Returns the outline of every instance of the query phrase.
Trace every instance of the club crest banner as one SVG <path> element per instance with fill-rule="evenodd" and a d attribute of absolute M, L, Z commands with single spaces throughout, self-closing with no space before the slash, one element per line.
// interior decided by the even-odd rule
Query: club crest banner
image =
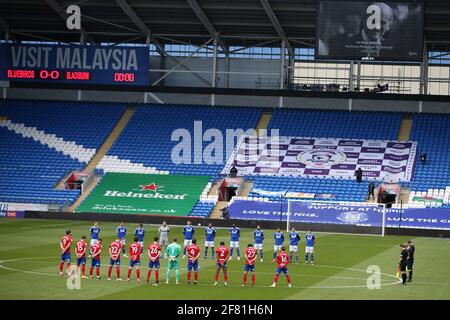
<path fill-rule="evenodd" d="M 222 174 L 228 174 L 233 165 L 238 169 L 238 175 L 255 175 L 327 177 L 349 179 L 353 179 L 357 168 L 361 168 L 363 172 L 363 178 L 370 180 L 379 180 L 396 182 L 401 181 L 410 181 L 415 163 L 417 148 L 417 142 L 403 142 L 380 140 L 335 139 L 288 137 L 265 137 L 243 136 L 225 165 Z"/>

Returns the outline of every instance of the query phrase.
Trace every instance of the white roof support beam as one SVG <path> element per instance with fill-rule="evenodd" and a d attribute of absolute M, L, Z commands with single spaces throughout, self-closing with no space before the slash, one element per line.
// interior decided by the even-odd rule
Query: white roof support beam
<path fill-rule="evenodd" d="M 223 41 L 219 36 L 219 32 L 217 31 L 196 0 L 186 0 L 189 5 L 202 23 L 203 25 L 211 36 L 212 37 L 217 40 L 218 45 L 219 45 L 224 53 L 227 53 L 228 50 L 227 47 Z"/>
<path fill-rule="evenodd" d="M 286 47 L 288 50 L 290 56 L 294 56 L 294 51 L 287 38 L 287 36 L 272 8 L 269 2 L 269 0 L 259 0 L 262 5 L 272 23 L 272 24 L 281 40 L 285 42 Z"/>

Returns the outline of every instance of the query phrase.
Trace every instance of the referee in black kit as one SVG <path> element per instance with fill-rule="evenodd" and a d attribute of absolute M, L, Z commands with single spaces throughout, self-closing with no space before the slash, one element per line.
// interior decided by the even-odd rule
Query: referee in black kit
<path fill-rule="evenodd" d="M 407 245 L 408 255 L 407 266 L 409 274 L 408 275 L 408 282 L 412 282 L 413 267 L 414 261 L 415 246 L 411 240 L 409 240 L 408 242 L 407 240 Z"/>
<path fill-rule="evenodd" d="M 401 272 L 402 280 L 402 285 L 406 285 L 407 276 L 406 273 L 406 269 L 408 261 L 408 252 L 407 245 L 405 244 L 400 244 L 401 249 L 401 253 L 400 257 L 399 266 Z"/>

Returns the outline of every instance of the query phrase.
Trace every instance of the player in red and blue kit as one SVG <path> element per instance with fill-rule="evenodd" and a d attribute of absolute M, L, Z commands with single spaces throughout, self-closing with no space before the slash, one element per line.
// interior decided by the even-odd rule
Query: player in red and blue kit
<path fill-rule="evenodd" d="M 229 231 L 230 235 L 230 260 L 232 259 L 233 253 L 234 248 L 236 248 L 237 256 L 237 260 L 240 261 L 240 250 L 239 246 L 240 230 L 235 224 L 233 224 Z"/>
<path fill-rule="evenodd" d="M 207 228 L 205 228 L 205 233 L 206 237 L 205 244 L 205 253 L 204 258 L 207 259 L 208 247 L 212 248 L 211 249 L 212 259 L 214 259 L 214 242 L 216 233 L 215 228 L 211 225 L 213 224 L 209 223 Z"/>
<path fill-rule="evenodd" d="M 184 237 L 183 250 L 183 260 L 186 256 L 186 252 L 187 248 L 192 242 L 193 236 L 195 232 L 195 230 L 193 226 L 191 225 L 191 221 L 187 221 L 187 225 L 184 227 L 183 232 Z"/>
<path fill-rule="evenodd" d="M 309 252 L 311 255 L 311 265 L 314 265 L 314 251 L 315 239 L 315 234 L 308 230 L 308 231 L 305 236 L 306 241 L 305 256 L 305 264 L 309 263 L 308 262 L 308 258 Z"/>
<path fill-rule="evenodd" d="M 263 248 L 264 232 L 258 224 L 257 227 L 253 234 L 254 236 L 255 244 L 254 246 L 255 250 L 259 250 L 260 256 L 260 261 L 263 262 Z"/>
<path fill-rule="evenodd" d="M 292 230 L 290 234 L 289 233 L 290 245 L 290 261 L 293 261 L 293 252 L 295 252 L 296 256 L 296 263 L 299 263 L 298 247 L 298 243 L 300 240 L 300 236 L 299 232 L 296 231 L 295 228 L 292 228 Z"/>
<path fill-rule="evenodd" d="M 158 243 L 159 238 L 158 237 L 154 237 L 154 241 L 148 248 L 148 255 L 150 259 L 149 262 L 149 269 L 147 275 L 147 280 L 145 280 L 149 283 L 153 267 L 155 270 L 155 281 L 156 279 L 154 286 L 158 286 L 159 282 L 159 274 L 160 262 L 161 248 L 159 244 Z"/>
<path fill-rule="evenodd" d="M 125 249 L 126 241 L 126 236 L 127 232 L 126 227 L 125 227 L 123 222 L 121 222 L 119 226 L 118 226 L 116 230 L 117 234 L 117 238 L 119 239 L 122 246 L 122 253 L 124 257 L 127 257 L 126 252 L 126 247 Z"/>
<path fill-rule="evenodd" d="M 244 271 L 243 282 L 242 286 L 245 286 L 246 284 L 247 279 L 247 275 L 249 271 L 252 272 L 252 287 L 255 283 L 255 263 L 257 256 L 257 252 L 255 248 L 253 248 L 252 244 L 248 244 L 248 246 L 245 252 L 246 261 L 244 267 Z"/>
<path fill-rule="evenodd" d="M 287 265 L 289 264 L 289 256 L 285 251 L 285 247 L 283 246 L 282 245 L 281 250 L 276 259 L 277 264 L 278 264 L 274 278 L 274 281 L 271 287 L 275 287 L 281 272 L 284 274 L 288 283 L 288 287 L 291 287 L 291 279 L 288 273 Z"/>
<path fill-rule="evenodd" d="M 130 244 L 129 248 L 130 262 L 128 272 L 127 280 L 129 283 L 132 270 L 133 267 L 136 266 L 137 282 L 140 282 L 140 268 L 139 270 L 140 262 L 140 257 L 142 250 L 138 237 L 134 237 L 134 243 Z"/>
<path fill-rule="evenodd" d="M 91 263 L 90 270 L 90 277 L 92 280 L 93 276 L 92 277 L 94 266 L 96 267 L 96 276 L 100 281 L 100 264 L 101 256 L 100 256 L 102 249 L 102 239 L 98 239 L 97 241 L 90 246 Z"/>
<path fill-rule="evenodd" d="M 98 227 L 98 222 L 94 222 L 94 225 L 90 227 L 90 237 L 91 235 L 90 245 L 93 245 L 99 238 L 100 230 L 101 230 L 99 226 Z"/>
<path fill-rule="evenodd" d="M 110 265 L 108 271 L 108 280 L 111 280 L 111 274 L 113 266 L 116 265 L 116 269 L 117 281 L 123 281 L 120 277 L 120 254 L 122 249 L 122 245 L 120 239 L 116 240 L 110 244 L 109 250 L 110 258 Z"/>
<path fill-rule="evenodd" d="M 224 278 L 224 285 L 228 285 L 227 283 L 228 279 L 227 272 L 227 263 L 228 259 L 229 249 L 225 247 L 225 243 L 220 241 L 220 245 L 216 250 L 217 261 L 216 266 L 215 281 L 213 285 L 215 286 L 217 285 L 219 273 L 221 269 L 223 270 Z"/>
<path fill-rule="evenodd" d="M 282 245 L 284 241 L 284 235 L 281 231 L 280 228 L 277 228 L 277 230 L 274 234 L 274 235 L 275 242 L 274 247 L 273 261 L 274 263 L 277 256 L 277 251 L 281 250 Z"/>
<path fill-rule="evenodd" d="M 141 250 L 140 254 L 143 255 L 144 245 L 145 229 L 143 228 L 143 224 L 141 223 L 135 231 L 134 236 L 138 238 L 138 243 L 140 244 Z"/>
<path fill-rule="evenodd" d="M 190 284 L 191 276 L 191 272 L 193 268 L 194 270 L 194 284 L 197 284 L 198 278 L 198 261 L 200 254 L 200 248 L 198 247 L 196 239 L 192 239 L 192 243 L 187 247 L 188 261 L 187 283 L 188 284 Z"/>
<path fill-rule="evenodd" d="M 70 249 L 72 241 L 72 237 L 71 230 L 67 230 L 65 236 L 63 236 L 60 243 L 61 255 L 59 270 L 60 270 L 60 276 L 64 275 L 63 274 L 63 270 L 65 261 L 67 265 L 66 270 L 68 275 L 70 275 L 70 264 L 71 262 Z"/>
<path fill-rule="evenodd" d="M 87 249 L 86 239 L 87 237 L 83 235 L 80 240 L 76 244 L 77 263 L 77 267 L 76 272 L 77 270 L 77 276 L 79 273 L 79 269 L 81 264 L 81 266 L 82 278 L 86 278 L 85 274 L 86 256 L 86 247 Z"/>

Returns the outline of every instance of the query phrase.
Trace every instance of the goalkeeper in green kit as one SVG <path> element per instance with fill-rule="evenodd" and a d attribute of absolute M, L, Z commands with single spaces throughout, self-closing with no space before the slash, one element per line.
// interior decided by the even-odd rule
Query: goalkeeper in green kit
<path fill-rule="evenodd" d="M 166 276 L 166 284 L 170 283 L 169 282 L 171 270 L 173 269 L 175 270 L 175 274 L 176 284 L 180 283 L 179 282 L 179 269 L 178 258 L 181 253 L 181 247 L 177 242 L 177 238 L 174 238 L 172 243 L 168 246 L 166 251 L 168 256 L 168 264 Z"/>

